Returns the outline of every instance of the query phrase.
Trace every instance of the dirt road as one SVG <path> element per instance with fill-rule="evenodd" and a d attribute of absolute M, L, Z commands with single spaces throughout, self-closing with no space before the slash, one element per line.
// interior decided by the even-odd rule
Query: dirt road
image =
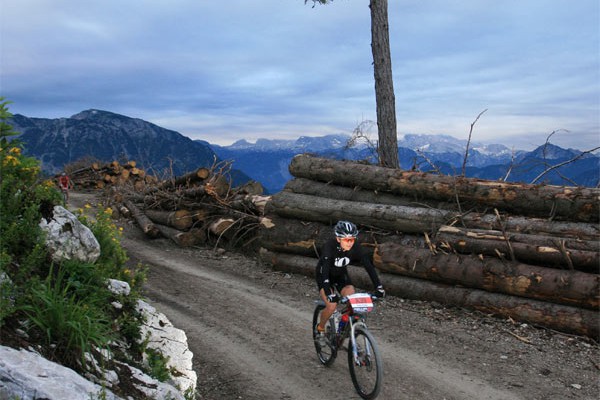
<path fill-rule="evenodd" d="M 316 289 L 312 278 L 274 271 L 256 258 L 206 249 L 181 249 L 166 239 L 147 240 L 130 221 L 120 221 L 126 232 L 122 242 L 133 262 L 139 261 L 149 266 L 146 293 L 150 302 L 169 317 L 173 324 L 186 332 L 199 378 L 198 399 L 357 399 L 348 371 L 346 354 L 340 354 L 332 367 L 322 367 L 317 360 L 312 342 L 310 326 Z M 379 399 L 458 399 L 545 399 L 599 399 L 600 352 L 597 344 L 591 341 L 459 309 L 389 296 L 370 316 L 369 325 L 383 353 L 384 387 Z M 79 201 L 89 200 L 80 196 Z"/>

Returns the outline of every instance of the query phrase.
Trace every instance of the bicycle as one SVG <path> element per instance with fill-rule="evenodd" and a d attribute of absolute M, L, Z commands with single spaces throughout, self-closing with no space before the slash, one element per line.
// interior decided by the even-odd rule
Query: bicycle
<path fill-rule="evenodd" d="M 331 366 L 336 359 L 338 350 L 344 348 L 344 341 L 348 339 L 347 349 L 348 353 L 348 361 L 350 373 L 354 387 L 360 396 L 365 399 L 373 399 L 377 397 L 381 388 L 383 376 L 383 366 L 377 343 L 367 327 L 366 322 L 366 314 L 374 309 L 373 300 L 379 300 L 376 296 L 366 293 L 355 293 L 341 299 L 340 304 L 346 306 L 342 311 L 336 310 L 329 319 L 325 328 L 326 345 L 321 347 L 315 339 L 317 334 L 316 327 L 326 303 L 322 300 L 315 301 L 316 305 L 313 316 L 313 338 L 319 361 L 326 366 Z"/>
<path fill-rule="evenodd" d="M 62 188 L 61 187 L 62 198 L 63 196 L 63 201 L 64 205 L 68 205 L 68 189 Z"/>

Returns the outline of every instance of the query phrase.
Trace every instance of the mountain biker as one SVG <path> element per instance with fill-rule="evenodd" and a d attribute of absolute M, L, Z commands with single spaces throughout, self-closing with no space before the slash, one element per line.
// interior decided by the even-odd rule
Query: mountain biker
<path fill-rule="evenodd" d="M 316 268 L 316 278 L 320 296 L 325 303 L 325 309 L 321 312 L 320 320 L 315 328 L 317 333 L 316 339 L 321 346 L 325 346 L 325 338 L 324 333 L 326 323 L 335 310 L 340 299 L 336 291 L 343 297 L 353 294 L 355 290 L 348 273 L 347 266 L 352 262 L 360 262 L 366 270 L 370 277 L 373 284 L 376 289 L 374 295 L 381 298 L 386 295 L 370 257 L 356 241 L 359 231 L 354 223 L 347 221 L 338 221 L 334 228 L 334 236 L 323 245 L 322 252 Z"/>
<path fill-rule="evenodd" d="M 69 200 L 69 190 L 73 185 L 68 175 L 64 172 L 62 172 L 58 180 L 60 189 L 64 193 L 65 197 L 65 201 L 68 202 Z"/>

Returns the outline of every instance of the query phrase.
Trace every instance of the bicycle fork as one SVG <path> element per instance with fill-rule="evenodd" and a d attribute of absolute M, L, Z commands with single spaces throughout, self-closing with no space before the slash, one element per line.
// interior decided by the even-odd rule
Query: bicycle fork
<path fill-rule="evenodd" d="M 360 366 L 361 364 L 358 353 L 358 348 L 355 334 L 355 330 L 357 326 L 362 326 L 366 331 L 367 327 L 363 320 L 355 323 L 351 323 L 350 330 L 350 340 L 352 348 L 353 359 L 355 365 Z M 363 350 L 368 360 L 371 356 L 371 351 L 370 344 L 367 339 L 364 344 L 364 348 Z"/>

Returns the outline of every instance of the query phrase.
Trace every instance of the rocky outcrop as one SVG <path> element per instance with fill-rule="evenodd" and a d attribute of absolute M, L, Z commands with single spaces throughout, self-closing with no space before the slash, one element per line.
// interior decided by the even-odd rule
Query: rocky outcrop
<path fill-rule="evenodd" d="M 136 367 L 120 362 L 114 362 L 114 370 L 103 370 L 91 356 L 86 357 L 89 363 L 96 366 L 94 374 L 88 374 L 88 380 L 71 369 L 47 360 L 34 351 L 0 346 L 0 399 L 8 398 L 33 399 L 76 399 L 86 400 L 93 398 L 121 399 L 110 390 L 119 386 L 122 380 L 129 382 L 142 396 L 151 399 L 162 399 L 185 400 L 185 393 L 194 393 L 198 378 L 192 367 L 193 355 L 188 347 L 186 334 L 182 330 L 175 328 L 166 316 L 144 301 L 139 301 L 137 308 L 144 316 L 146 321 L 142 328 L 142 338 L 147 341 L 148 348 L 156 350 L 168 359 L 167 366 L 172 370 L 172 378 L 166 382 L 161 382 L 149 376 Z M 111 280 L 108 287 L 125 295 L 129 293 L 129 288 L 126 282 Z"/>
<path fill-rule="evenodd" d="M 42 219 L 39 225 L 46 234 L 46 245 L 54 261 L 67 260 L 76 260 L 93 263 L 97 260 L 100 255 L 100 246 L 90 229 L 81 223 L 76 216 L 61 206 L 55 206 L 53 209 L 53 217 L 46 219 Z"/>
<path fill-rule="evenodd" d="M 197 375 L 192 366 L 192 361 L 193 355 L 188 346 L 187 341 L 187 337 L 184 331 L 174 327 L 165 315 L 159 312 L 152 306 L 141 300 L 138 304 L 138 310 L 144 315 L 146 323 L 142 327 L 142 337 L 147 338 L 149 348 L 159 351 L 168 358 L 167 366 L 174 371 L 172 374 L 173 378 L 170 382 L 184 392 L 195 389 L 197 381 Z"/>
<path fill-rule="evenodd" d="M 120 399 L 111 392 L 103 389 L 100 385 L 90 382 L 71 369 L 59 365 L 44 358 L 35 352 L 23 349 L 19 350 L 8 347 L 0 346 L 0 399 L 57 399 L 88 400 L 92 398 Z M 105 397 L 101 397 L 102 392 Z"/>
<path fill-rule="evenodd" d="M 132 388 L 136 399 L 163 399 L 184 400 L 186 394 L 195 392 L 198 377 L 192 367 L 193 355 L 188 347 L 186 334 L 182 330 L 175 328 L 166 316 L 144 301 L 139 300 L 136 308 L 144 317 L 144 322 L 141 328 L 141 339 L 149 349 L 155 350 L 167 359 L 167 365 L 173 378 L 166 382 L 161 382 L 153 378 L 134 366 L 112 359 L 111 349 L 98 349 L 103 356 L 105 363 L 101 363 L 87 352 L 85 356 L 89 370 L 84 377 L 71 369 L 47 360 L 33 349 L 17 349 L 0 346 L 0 399 L 49 399 L 54 400 L 73 399 L 87 400 L 91 398 L 120 399 L 115 393 L 123 389 L 123 384 Z M 100 254 L 100 246 L 90 230 L 78 221 L 74 215 L 60 206 L 55 206 L 53 218 L 43 220 L 40 225 L 47 234 L 46 246 L 55 260 L 74 259 L 86 262 L 94 262 Z M 129 295 L 131 290 L 127 282 L 111 279 L 107 283 L 109 290 L 120 297 Z M 10 284 L 8 277 L 0 277 L 0 284 Z M 117 309 L 122 309 L 122 304 L 116 301 L 111 304 Z M 143 361 L 147 366 L 148 361 L 145 357 Z"/>

